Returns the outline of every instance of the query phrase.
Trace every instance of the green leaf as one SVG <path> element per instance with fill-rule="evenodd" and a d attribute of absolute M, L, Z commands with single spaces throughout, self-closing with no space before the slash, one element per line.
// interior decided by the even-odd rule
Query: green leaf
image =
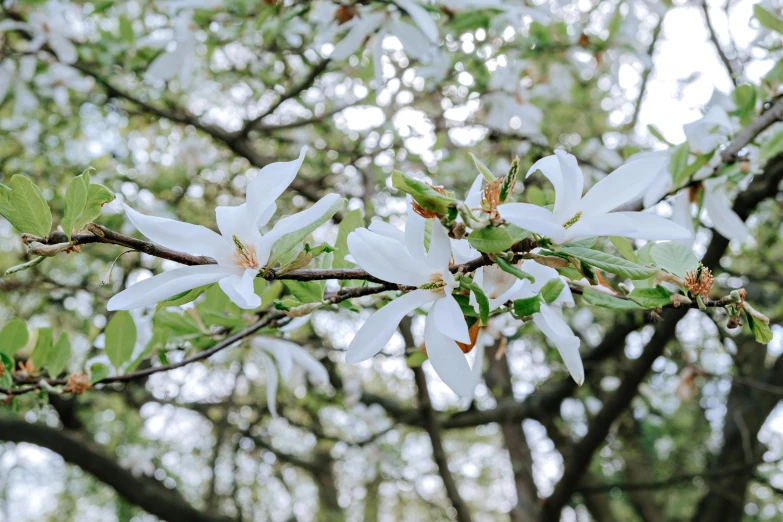
<path fill-rule="evenodd" d="M 755 85 L 739 85 L 732 93 L 732 98 L 735 104 L 736 109 L 730 113 L 740 118 L 740 123 L 744 126 L 749 124 L 755 113 L 755 108 L 757 96 Z"/>
<path fill-rule="evenodd" d="M 632 242 L 628 239 L 623 237 L 615 236 L 609 236 L 610 241 L 614 247 L 623 257 L 629 261 L 633 262 L 637 262 L 637 258 L 634 250 Z"/>
<path fill-rule="evenodd" d="M 14 319 L 5 324 L 0 333 L 0 352 L 12 358 L 15 353 L 24 347 L 27 343 L 29 339 L 29 334 L 25 322 L 21 319 Z"/>
<path fill-rule="evenodd" d="M 541 300 L 538 295 L 532 297 L 515 300 L 513 303 L 514 314 L 519 317 L 527 317 L 539 312 L 540 310 Z"/>
<path fill-rule="evenodd" d="M 8 215 L 4 215 L 15 228 L 23 233 L 29 233 L 41 237 L 46 237 L 50 233 L 52 225 L 52 218 L 50 209 L 39 188 L 28 178 L 17 173 L 11 179 L 10 203 L 13 207 L 13 211 Z"/>
<path fill-rule="evenodd" d="M 547 282 L 541 289 L 538 294 L 539 298 L 544 300 L 545 303 L 549 304 L 555 301 L 560 295 L 566 286 L 560 278 L 554 278 Z"/>
<path fill-rule="evenodd" d="M 783 22 L 759 4 L 755 4 L 753 8 L 754 15 L 762 26 L 779 34 L 783 34 Z"/>
<path fill-rule="evenodd" d="M 460 285 L 462 288 L 469 289 L 474 295 L 479 306 L 479 315 L 482 325 L 486 325 L 489 315 L 489 301 L 481 288 L 468 277 L 463 277 L 460 281 Z"/>
<path fill-rule="evenodd" d="M 406 359 L 406 363 L 409 368 L 416 368 L 421 366 L 428 358 L 427 354 L 422 351 L 417 351 L 409 355 Z"/>
<path fill-rule="evenodd" d="M 193 301 L 215 284 L 214 282 L 210 284 L 204 285 L 178 294 L 159 302 L 156 306 L 156 312 L 167 307 L 180 306 L 189 303 Z"/>
<path fill-rule="evenodd" d="M 592 305 L 615 310 L 644 310 L 645 308 L 630 300 L 612 296 L 596 290 L 585 288 L 582 294 L 584 301 Z"/>
<path fill-rule="evenodd" d="M 305 281 L 283 280 L 282 282 L 292 295 L 298 299 L 303 304 L 315 302 L 321 302 L 323 297 L 323 287 L 315 281 Z"/>
<path fill-rule="evenodd" d="M 506 202 L 508 198 L 511 194 L 515 185 L 519 169 L 519 157 L 516 157 L 513 161 L 507 175 L 503 180 L 500 192 L 500 202 L 502 203 Z"/>
<path fill-rule="evenodd" d="M 135 346 L 137 334 L 135 324 L 131 315 L 125 311 L 119 311 L 114 314 L 107 324 L 105 331 L 105 352 L 113 366 L 118 370 L 125 363 L 130 360 Z"/>
<path fill-rule="evenodd" d="M 438 192 L 430 185 L 422 181 L 406 175 L 399 171 L 395 170 L 392 175 L 392 186 L 397 189 L 412 196 L 415 201 L 423 208 L 441 214 L 447 214 L 450 207 L 456 204 L 456 200 L 451 196 L 442 194 Z"/>
<path fill-rule="evenodd" d="M 761 144 L 759 151 L 759 164 L 765 164 L 775 157 L 783 153 L 783 130 L 779 130 Z"/>
<path fill-rule="evenodd" d="M 39 369 L 48 364 L 48 362 L 53 352 L 53 336 L 51 328 L 39 328 L 37 331 L 38 335 L 35 346 L 31 355 L 31 360 L 35 369 Z"/>
<path fill-rule="evenodd" d="M 121 39 L 131 43 L 134 39 L 134 33 L 132 25 L 130 20 L 124 16 L 120 16 L 119 19 L 119 34 Z"/>
<path fill-rule="evenodd" d="M 493 182 L 496 178 L 487 166 L 476 157 L 473 153 L 469 153 L 474 162 L 477 169 L 481 174 L 487 182 Z"/>
<path fill-rule="evenodd" d="M 649 124 L 648 123 L 647 127 L 650 133 L 657 139 L 663 143 L 669 145 L 670 147 L 674 147 L 674 144 L 673 144 L 667 140 L 656 126 Z"/>
<path fill-rule="evenodd" d="M 514 265 L 509 262 L 504 258 L 500 256 L 496 256 L 495 261 L 499 268 L 505 272 L 515 276 L 519 279 L 526 279 L 532 282 L 536 282 L 533 276 L 521 270 L 518 266 Z"/>
<path fill-rule="evenodd" d="M 682 145 L 677 146 L 670 156 L 669 169 L 674 185 L 678 185 L 684 178 L 683 174 L 687 167 L 690 152 L 687 141 L 681 144 Z"/>
<path fill-rule="evenodd" d="M 345 198 L 339 198 L 322 214 L 315 220 L 310 222 L 307 226 L 284 235 L 274 243 L 268 264 L 270 266 L 279 261 L 281 265 L 286 265 L 296 258 L 302 242 L 314 231 L 325 223 L 345 205 Z"/>
<path fill-rule="evenodd" d="M 469 295 L 454 294 L 453 296 L 459 305 L 462 311 L 463 315 L 470 317 L 478 317 L 479 315 L 471 304 Z"/>
<path fill-rule="evenodd" d="M 751 315 L 745 312 L 746 321 L 751 331 L 754 335 L 756 341 L 763 344 L 767 344 L 773 340 L 773 334 L 768 324 L 758 319 L 756 319 Z"/>
<path fill-rule="evenodd" d="M 4 353 L 0 353 L 0 364 L 4 366 L 5 368 L 0 377 L 0 388 L 4 388 L 9 389 L 13 384 L 12 373 L 14 370 L 14 360 L 10 357 Z"/>
<path fill-rule="evenodd" d="M 347 213 L 339 225 L 337 238 L 335 244 L 335 255 L 333 263 L 334 268 L 347 268 L 353 265 L 344 259 L 349 253 L 347 238 L 349 234 L 355 230 L 364 226 L 361 209 L 356 209 Z"/>
<path fill-rule="evenodd" d="M 495 253 L 502 252 L 507 250 L 530 235 L 528 231 L 519 228 L 512 225 L 507 225 L 500 227 L 489 226 L 481 229 L 472 231 L 467 237 L 471 246 L 484 253 Z"/>
<path fill-rule="evenodd" d="M 71 349 L 69 340 L 67 334 L 63 333 L 60 336 L 57 342 L 54 346 L 48 361 L 47 366 L 48 373 L 51 378 L 56 378 L 66 367 L 71 355 Z"/>
<path fill-rule="evenodd" d="M 565 246 L 560 249 L 560 253 L 564 253 L 597 268 L 631 279 L 645 279 L 650 277 L 655 274 L 658 270 L 640 265 L 619 257 L 595 250 L 582 247 L 567 247 Z"/>
<path fill-rule="evenodd" d="M 105 379 L 110 374 L 110 370 L 105 364 L 101 363 L 93 363 L 90 368 L 90 383 L 95 384 Z"/>
<path fill-rule="evenodd" d="M 672 292 L 661 286 L 657 286 L 653 288 L 635 288 L 628 296 L 631 300 L 648 309 L 652 309 L 661 308 L 671 304 L 671 300 Z"/>
<path fill-rule="evenodd" d="M 665 242 L 654 244 L 650 249 L 650 255 L 656 266 L 669 272 L 683 279 L 687 272 L 696 268 L 698 264 L 698 260 L 691 250 L 691 249 L 675 242 Z"/>
<path fill-rule="evenodd" d="M 98 184 L 90 184 L 88 190 L 88 196 L 86 204 L 81 216 L 81 219 L 83 223 L 79 228 L 83 227 L 83 225 L 97 219 L 100 215 L 103 205 L 114 200 L 115 196 L 109 189 L 102 185 Z"/>
<path fill-rule="evenodd" d="M 78 229 L 77 224 L 80 220 L 80 216 L 85 208 L 87 201 L 89 185 L 89 178 L 85 179 L 85 175 L 79 175 L 72 179 L 66 191 L 65 200 L 65 210 L 62 222 L 62 227 L 70 242 L 73 229 Z"/>

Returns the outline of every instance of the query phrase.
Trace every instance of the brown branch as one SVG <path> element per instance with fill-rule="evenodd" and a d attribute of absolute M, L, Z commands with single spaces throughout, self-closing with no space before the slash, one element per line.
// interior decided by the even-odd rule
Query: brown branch
<path fill-rule="evenodd" d="M 738 86 L 737 73 L 735 72 L 733 63 L 728 57 L 722 47 L 712 23 L 708 6 L 706 0 L 702 0 L 701 7 L 704 14 L 705 22 L 709 33 L 710 39 L 714 46 L 721 61 L 725 67 L 731 81 L 736 88 Z"/>
<path fill-rule="evenodd" d="M 171 522 L 229 522 L 231 518 L 215 515 L 210 515 L 197 510 L 174 492 L 150 478 L 134 476 L 130 471 L 122 467 L 99 447 L 89 440 L 67 429 L 59 430 L 42 425 L 29 423 L 21 419 L 3 415 L 0 419 L 0 440 L 19 443 L 30 443 L 50 450 L 60 455 L 66 462 L 78 466 L 115 490 L 119 495 L 132 504 L 136 505 L 158 518 Z"/>
<path fill-rule="evenodd" d="M 461 496 L 448 464 L 448 459 L 443 445 L 441 428 L 435 411 L 432 406 L 423 369 L 419 366 L 413 369 L 419 404 L 419 410 L 424 424 L 424 428 L 428 433 L 433 449 L 433 456 L 444 485 L 448 497 L 456 511 L 456 518 L 458 522 L 472 522 L 472 517 L 467 504 Z"/>
<path fill-rule="evenodd" d="M 778 99 L 754 121 L 739 132 L 729 144 L 721 153 L 721 160 L 725 163 L 732 163 L 736 162 L 742 149 L 751 143 L 762 132 L 775 123 L 783 120 L 783 99 Z"/>

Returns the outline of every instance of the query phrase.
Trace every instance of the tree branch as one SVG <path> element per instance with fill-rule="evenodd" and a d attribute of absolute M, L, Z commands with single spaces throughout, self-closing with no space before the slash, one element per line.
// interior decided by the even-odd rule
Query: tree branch
<path fill-rule="evenodd" d="M 20 419 L 2 416 L 0 420 L 0 440 L 19 443 L 23 442 L 33 444 L 50 450 L 60 455 L 66 462 L 78 466 L 115 490 L 122 498 L 155 516 L 170 522 L 229 522 L 231 518 L 210 515 L 197 510 L 172 491 L 151 479 L 143 477 L 136 477 L 105 454 L 104 450 L 76 433 L 68 430 L 58 430 L 38 424 L 32 424 Z"/>

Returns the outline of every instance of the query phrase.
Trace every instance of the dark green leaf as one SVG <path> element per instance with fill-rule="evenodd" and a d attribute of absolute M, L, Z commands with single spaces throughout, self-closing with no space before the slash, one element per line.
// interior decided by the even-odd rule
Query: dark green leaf
<path fill-rule="evenodd" d="M 533 276 L 521 270 L 517 265 L 513 265 L 504 258 L 500 256 L 496 256 L 495 261 L 499 268 L 505 272 L 515 276 L 519 279 L 525 279 L 535 283 L 535 280 Z"/>
<path fill-rule="evenodd" d="M 423 208 L 441 214 L 447 214 L 451 205 L 455 205 L 456 201 L 453 197 L 439 193 L 433 187 L 422 181 L 404 174 L 399 171 L 395 170 L 392 175 L 392 183 L 393 187 L 412 196 L 415 201 Z"/>
<path fill-rule="evenodd" d="M 597 268 L 631 279 L 645 279 L 654 275 L 659 269 L 646 267 L 618 257 L 603 252 L 582 247 L 565 247 L 561 247 L 560 252 L 576 258 Z"/>
<path fill-rule="evenodd" d="M 672 292 L 661 286 L 657 286 L 653 288 L 636 288 L 630 293 L 628 297 L 640 305 L 648 309 L 654 309 L 664 307 L 671 304 L 671 300 Z"/>
<path fill-rule="evenodd" d="M 495 253 L 502 252 L 507 250 L 530 235 L 529 232 L 512 225 L 506 225 L 501 227 L 497 227 L 491 226 L 472 231 L 467 237 L 471 246 L 484 253 Z"/>
<path fill-rule="evenodd" d="M 32 353 L 31 358 L 34 368 L 39 369 L 48 364 L 53 352 L 53 336 L 51 328 L 39 328 L 36 343 Z"/>
<path fill-rule="evenodd" d="M 57 342 L 54 346 L 48 361 L 47 366 L 48 373 L 51 378 L 56 378 L 66 367 L 71 355 L 71 349 L 69 340 L 67 334 L 63 333 L 60 336 Z"/>
<path fill-rule="evenodd" d="M 615 310 L 644 310 L 645 308 L 630 300 L 612 296 L 596 290 L 585 288 L 582 295 L 585 302 L 592 305 Z"/>

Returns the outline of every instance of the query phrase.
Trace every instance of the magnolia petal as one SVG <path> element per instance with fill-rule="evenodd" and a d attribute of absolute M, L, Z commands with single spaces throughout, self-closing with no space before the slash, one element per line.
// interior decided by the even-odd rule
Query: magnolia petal
<path fill-rule="evenodd" d="M 288 382 L 291 376 L 293 364 L 290 347 L 294 343 L 280 339 L 259 337 L 254 344 L 256 344 L 268 352 L 272 354 L 277 365 L 280 376 L 284 382 Z"/>
<path fill-rule="evenodd" d="M 661 171 L 665 166 L 668 160 L 664 157 L 648 157 L 626 163 L 595 184 L 582 199 L 578 210 L 582 212 L 582 218 L 601 215 L 609 212 L 639 197 L 645 189 L 649 187 L 651 182 Z"/>
<path fill-rule="evenodd" d="M 655 240 L 666 240 L 687 239 L 691 237 L 690 232 L 681 226 L 665 218 L 649 213 L 628 211 L 630 212 L 616 212 L 588 217 L 581 219 L 566 231 L 566 241 L 571 242 L 595 236 L 618 236 L 636 239 Z"/>
<path fill-rule="evenodd" d="M 425 324 L 424 339 L 428 357 L 434 370 L 447 386 L 460 396 L 467 397 L 472 396 L 476 383 L 474 376 L 465 356 L 455 341 L 442 333 L 435 323 L 434 319 L 431 314 L 427 319 Z"/>
<path fill-rule="evenodd" d="M 313 383 L 320 386 L 327 386 L 330 380 L 328 371 L 324 365 L 310 354 L 307 350 L 295 344 L 291 343 L 290 354 L 296 364 L 303 368 L 309 377 L 309 380 Z"/>
<path fill-rule="evenodd" d="M 405 244 L 405 234 L 403 231 L 384 221 L 376 220 L 371 223 L 368 227 L 368 230 L 375 233 L 392 239 L 402 244 Z"/>
<path fill-rule="evenodd" d="M 248 185 L 246 191 L 246 203 L 248 207 L 248 215 L 252 217 L 252 222 L 257 223 L 261 221 L 263 216 L 294 180 L 304 160 L 308 147 L 303 145 L 297 159 L 292 161 L 271 163 L 262 168 L 257 175 Z M 266 225 L 271 215 L 263 223 L 257 226 Z"/>
<path fill-rule="evenodd" d="M 437 26 L 429 12 L 412 0 L 394 0 L 394 3 L 407 13 L 431 43 L 435 43 L 439 40 L 439 35 Z"/>
<path fill-rule="evenodd" d="M 456 264 L 462 264 L 475 259 L 481 256 L 480 252 L 472 247 L 468 241 L 463 239 L 459 240 L 453 239 L 451 242 L 451 248 Z"/>
<path fill-rule="evenodd" d="M 557 207 L 555 211 L 555 216 L 558 222 L 564 223 L 574 217 L 579 210 L 579 203 L 582 197 L 584 182 L 583 174 L 578 165 L 575 157 L 561 149 L 556 149 L 555 154 L 558 161 L 562 180 L 561 192 L 556 194 L 556 201 L 562 202 Z"/>
<path fill-rule="evenodd" d="M 396 299 L 374 313 L 361 327 L 349 345 L 346 356 L 346 363 L 357 363 L 371 358 L 384 348 L 395 332 L 400 322 L 407 314 L 420 307 L 437 299 L 438 295 L 434 292 L 426 290 L 415 290 Z"/>
<path fill-rule="evenodd" d="M 164 52 L 155 59 L 149 66 L 144 74 L 144 78 L 147 82 L 154 83 L 161 83 L 169 80 L 177 74 L 181 64 L 181 57 L 179 53 L 173 52 Z"/>
<path fill-rule="evenodd" d="M 222 236 L 227 240 L 232 240 L 234 236 L 245 245 L 257 245 L 261 239 L 261 235 L 255 224 L 255 217 L 249 214 L 247 203 L 236 206 L 220 206 L 216 207 L 216 222 Z"/>
<path fill-rule="evenodd" d="M 496 299 L 506 292 L 518 281 L 517 277 L 502 270 L 496 265 L 490 265 L 482 268 L 483 278 L 482 289 L 489 299 Z"/>
<path fill-rule="evenodd" d="M 222 264 L 232 264 L 231 257 L 235 248 L 220 235 L 205 227 L 175 220 L 142 214 L 123 203 L 126 214 L 137 230 L 152 241 L 173 250 L 212 257 Z"/>
<path fill-rule="evenodd" d="M 455 340 L 464 344 L 470 344 L 470 334 L 462 310 L 457 302 L 451 294 L 447 293 L 434 303 L 428 315 L 428 321 L 433 322 L 443 335 Z"/>
<path fill-rule="evenodd" d="M 404 285 L 417 286 L 430 282 L 431 273 L 423 263 L 416 260 L 409 255 L 402 244 L 388 237 L 377 234 L 365 229 L 357 229 L 348 235 L 348 248 L 355 262 L 362 268 L 372 275 L 382 280 Z"/>
<path fill-rule="evenodd" d="M 482 194 L 483 181 L 484 181 L 483 175 L 479 174 L 474 181 L 471 186 L 468 192 L 464 201 L 470 210 L 479 208 L 481 204 Z"/>
<path fill-rule="evenodd" d="M 704 206 L 715 229 L 723 236 L 731 240 L 735 240 L 745 243 L 750 237 L 749 230 L 741 218 L 733 211 L 732 206 L 724 187 L 720 182 L 716 183 L 712 180 L 708 180 L 711 182 L 705 182 L 705 189 Z"/>
<path fill-rule="evenodd" d="M 255 293 L 254 286 L 254 280 L 259 271 L 247 269 L 242 275 L 233 275 L 220 280 L 219 285 L 226 295 L 238 306 L 243 309 L 253 309 L 258 308 L 261 304 L 261 298 Z"/>
<path fill-rule="evenodd" d="M 412 205 L 412 199 L 409 195 L 407 198 L 407 220 L 405 230 L 405 244 L 408 251 L 413 258 L 420 262 L 425 262 L 427 256 L 424 243 L 427 220 L 414 211 Z"/>
<path fill-rule="evenodd" d="M 475 355 L 473 364 L 471 368 L 471 372 L 474 380 L 474 393 L 475 391 L 475 386 L 481 381 L 483 368 L 484 356 L 485 349 L 483 342 L 478 342 L 475 346 L 474 351 Z"/>
<path fill-rule="evenodd" d="M 553 213 L 559 215 L 564 213 L 564 206 L 566 201 L 566 197 L 560 197 L 561 194 L 565 195 L 565 189 L 559 160 L 557 156 L 553 154 L 540 159 L 531 166 L 526 175 L 526 179 L 539 170 L 552 184 L 556 195 Z"/>
<path fill-rule="evenodd" d="M 348 33 L 340 42 L 336 44 L 330 56 L 330 60 L 336 60 L 340 61 L 346 59 L 359 50 L 367 38 L 379 28 L 385 18 L 385 14 L 381 12 L 376 12 L 353 20 L 354 24 Z"/>
<path fill-rule="evenodd" d="M 691 212 L 691 204 L 689 190 L 686 189 L 677 194 L 673 199 L 672 210 L 672 221 L 678 224 L 684 228 L 690 233 L 691 237 L 685 239 L 677 240 L 677 242 L 690 248 L 693 244 L 695 233 L 693 218 Z"/>
<path fill-rule="evenodd" d="M 498 206 L 498 212 L 503 219 L 514 225 L 524 229 L 550 238 L 554 243 L 559 244 L 563 243 L 566 231 L 560 223 L 556 222 L 554 215 L 547 209 L 532 204 L 524 203 L 506 203 Z"/>
<path fill-rule="evenodd" d="M 197 287 L 216 282 L 235 273 L 232 269 L 219 265 L 193 265 L 168 271 L 138 282 L 112 297 L 107 304 L 107 309 L 111 311 L 120 310 L 130 310 L 153 305 L 160 301 Z"/>
<path fill-rule="evenodd" d="M 411 58 L 423 62 L 428 62 L 431 56 L 431 44 L 427 40 L 423 33 L 416 27 L 400 20 L 396 20 L 391 23 L 390 31 L 402 44 L 406 54 Z"/>
<path fill-rule="evenodd" d="M 256 226 L 260 228 L 265 227 L 275 213 L 277 209 L 276 203 L 272 203 L 260 214 L 256 222 Z"/>
<path fill-rule="evenodd" d="M 261 360 L 266 371 L 267 380 L 266 385 L 266 392 L 267 406 L 273 418 L 277 418 L 278 414 L 276 406 L 276 398 L 278 387 L 278 376 L 277 369 L 273 361 L 266 353 L 262 352 L 260 355 Z"/>
<path fill-rule="evenodd" d="M 57 33 L 51 32 L 48 37 L 49 45 L 61 63 L 72 64 L 76 62 L 78 58 L 77 50 L 73 43 L 67 38 Z"/>
<path fill-rule="evenodd" d="M 432 231 L 428 255 L 427 256 L 427 265 L 432 272 L 448 270 L 448 266 L 452 255 L 451 248 L 451 244 L 448 233 L 441 223 L 437 219 L 432 219 Z"/>
<path fill-rule="evenodd" d="M 584 381 L 584 367 L 579 352 L 580 340 L 573 333 L 569 326 L 553 308 L 545 304 L 541 304 L 540 312 L 533 315 L 533 320 L 536 325 L 542 332 L 557 348 L 569 372 L 576 383 L 581 386 Z"/>

